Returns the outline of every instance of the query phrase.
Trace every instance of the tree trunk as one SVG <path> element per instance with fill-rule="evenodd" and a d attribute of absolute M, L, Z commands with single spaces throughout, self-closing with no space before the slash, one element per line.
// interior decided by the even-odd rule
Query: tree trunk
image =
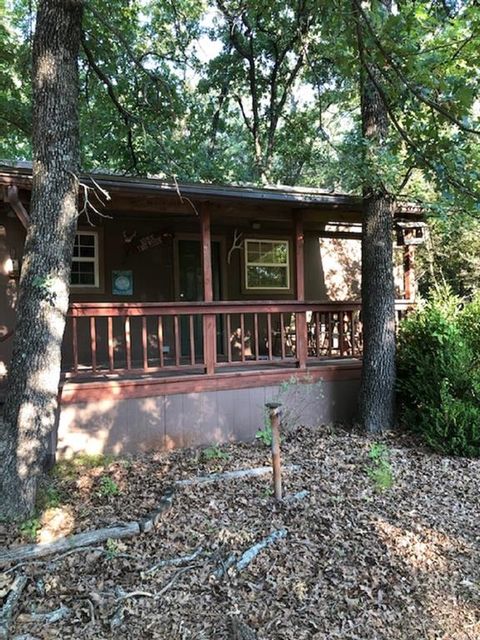
<path fill-rule="evenodd" d="M 362 263 L 362 312 L 364 347 L 362 375 L 359 404 L 361 425 L 369 432 L 379 432 L 393 427 L 395 410 L 395 296 L 393 272 L 393 225 L 394 201 L 378 178 L 374 160 L 387 141 L 389 126 L 387 110 L 378 89 L 379 72 L 366 60 L 361 25 L 355 0 L 354 11 L 357 21 L 358 47 L 362 63 L 360 79 L 362 128 L 364 143 L 366 168 L 370 165 L 363 188 Z M 388 1 L 379 3 L 384 11 L 390 9 Z"/>
<path fill-rule="evenodd" d="M 68 302 L 71 262 L 77 222 L 78 171 L 79 167 L 78 69 L 77 60 L 80 43 L 83 0 L 39 0 L 33 50 L 33 181 L 29 228 L 27 234 L 19 290 L 16 333 L 8 379 L 8 389 L 3 422 L 0 426 L 0 519 L 22 518 L 30 514 L 34 507 L 37 481 L 46 458 L 49 438 L 55 425 L 61 358 L 61 348 Z"/>

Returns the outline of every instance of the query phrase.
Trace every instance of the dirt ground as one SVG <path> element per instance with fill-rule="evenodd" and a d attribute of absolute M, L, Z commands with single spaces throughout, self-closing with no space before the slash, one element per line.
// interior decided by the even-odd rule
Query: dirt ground
<path fill-rule="evenodd" d="M 67 555 L 4 570 L 0 575 L 0 606 L 9 581 L 23 572 L 28 578 L 11 637 L 47 639 L 56 638 L 220 639 L 345 640 L 476 640 L 480 638 L 480 461 L 440 457 L 422 449 L 400 435 L 386 437 L 379 448 L 372 438 L 338 429 L 322 427 L 316 429 L 298 428 L 287 433 L 282 444 L 283 463 L 300 465 L 301 469 L 284 474 L 285 494 L 308 490 L 308 497 L 276 504 L 271 495 L 271 475 L 176 488 L 171 509 L 163 515 L 154 531 Z M 36 532 L 37 540 L 133 520 L 153 509 L 173 481 L 223 470 L 262 466 L 270 462 L 268 446 L 256 444 L 234 444 L 204 451 L 190 450 L 112 461 L 100 467 L 88 460 L 82 465 L 61 465 L 47 492 L 46 504 L 58 504 L 46 512 L 43 528 Z M 286 536 L 265 548 L 241 572 L 225 566 L 272 532 L 286 528 Z M 63 605 L 69 614 L 58 622 L 37 622 L 32 614 L 55 611 Z M 16 531 L 4 527 L 2 544 L 13 546 L 24 542 Z M 148 571 L 160 561 L 177 558 L 179 562 Z"/>

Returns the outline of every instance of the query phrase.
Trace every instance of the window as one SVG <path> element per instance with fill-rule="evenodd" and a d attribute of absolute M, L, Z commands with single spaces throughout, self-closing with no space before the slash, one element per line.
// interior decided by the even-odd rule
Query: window
<path fill-rule="evenodd" d="M 90 231 L 78 231 L 75 237 L 71 275 L 71 286 L 74 288 L 99 288 L 99 250 L 98 233 Z"/>
<path fill-rule="evenodd" d="M 290 290 L 289 245 L 289 240 L 245 239 L 245 288 L 249 290 L 262 290 L 266 289 L 281 290 Z"/>

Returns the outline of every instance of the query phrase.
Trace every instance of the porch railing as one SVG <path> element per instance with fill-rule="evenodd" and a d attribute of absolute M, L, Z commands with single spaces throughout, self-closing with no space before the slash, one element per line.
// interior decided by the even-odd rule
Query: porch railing
<path fill-rule="evenodd" d="M 361 303 L 317 303 L 290 301 L 256 302 L 236 302 L 148 303 L 73 303 L 69 310 L 64 343 L 64 370 L 68 377 L 87 376 L 106 374 L 142 374 L 158 372 L 202 372 L 211 373 L 224 368 L 246 367 L 252 365 L 304 367 L 326 359 L 358 358 L 362 353 Z M 400 303 L 398 313 L 403 313 L 409 303 Z"/>

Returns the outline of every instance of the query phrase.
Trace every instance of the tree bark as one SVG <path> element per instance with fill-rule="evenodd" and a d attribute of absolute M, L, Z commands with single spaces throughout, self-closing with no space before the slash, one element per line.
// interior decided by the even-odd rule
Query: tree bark
<path fill-rule="evenodd" d="M 49 438 L 55 425 L 61 361 L 61 348 L 68 305 L 70 274 L 73 246 L 77 223 L 78 172 L 79 168 L 78 57 L 84 0 L 39 0 L 33 49 L 33 179 L 30 218 L 20 279 L 16 331 L 8 380 L 8 389 L 3 422 L 0 426 L 0 519 L 18 519 L 29 515 L 34 507 L 37 481 L 46 457 Z"/>
<path fill-rule="evenodd" d="M 362 35 L 362 29 L 356 0 L 353 5 L 357 23 L 358 45 L 361 63 L 360 80 L 362 131 L 365 152 L 364 161 L 368 169 L 363 187 L 362 264 L 362 281 L 363 361 L 359 406 L 361 423 L 366 431 L 374 433 L 393 428 L 395 413 L 395 296 L 393 270 L 393 227 L 394 199 L 387 192 L 377 174 L 373 161 L 387 141 L 389 129 L 388 112 L 377 87 L 379 72 L 368 62 Z M 389 10 L 389 0 L 379 3 L 385 12 Z"/>

